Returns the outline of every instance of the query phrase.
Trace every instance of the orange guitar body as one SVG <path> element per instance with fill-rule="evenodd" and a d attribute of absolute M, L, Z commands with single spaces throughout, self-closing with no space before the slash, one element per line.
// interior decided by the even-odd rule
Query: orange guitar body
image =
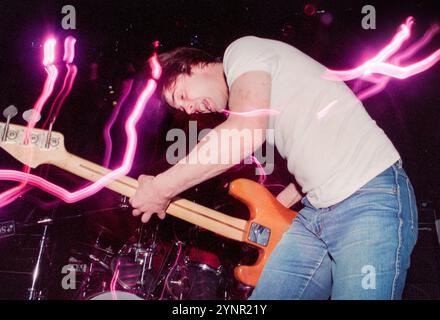
<path fill-rule="evenodd" d="M 255 287 L 262 271 L 270 255 L 280 240 L 284 233 L 290 226 L 297 213 L 285 207 L 280 203 L 276 199 L 264 186 L 253 181 L 245 179 L 238 179 L 231 183 L 229 191 L 230 195 L 244 203 L 248 207 L 250 214 L 245 234 L 247 236 L 242 241 L 257 247 L 259 251 L 258 258 L 254 265 L 248 266 L 240 265 L 235 268 L 234 273 L 236 279 L 247 285 Z M 260 241 L 257 237 L 261 237 Z"/>

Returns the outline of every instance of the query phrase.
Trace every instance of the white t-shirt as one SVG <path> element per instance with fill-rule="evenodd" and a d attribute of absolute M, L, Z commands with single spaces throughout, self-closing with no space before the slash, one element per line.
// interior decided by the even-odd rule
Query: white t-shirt
<path fill-rule="evenodd" d="M 288 169 L 295 177 L 311 204 L 317 208 L 325 208 L 338 203 L 347 198 L 369 181 L 400 159 L 400 155 L 384 132 L 369 115 L 361 102 L 343 82 L 322 79 L 327 68 L 290 45 L 278 41 L 248 36 L 234 41 L 226 50 L 223 61 L 228 87 L 242 74 L 251 71 L 266 71 L 272 76 L 271 101 L 270 107 L 279 113 L 270 116 L 269 128 L 273 130 L 273 137 L 267 137 L 268 143 L 274 143 L 281 155 L 287 159 Z"/>

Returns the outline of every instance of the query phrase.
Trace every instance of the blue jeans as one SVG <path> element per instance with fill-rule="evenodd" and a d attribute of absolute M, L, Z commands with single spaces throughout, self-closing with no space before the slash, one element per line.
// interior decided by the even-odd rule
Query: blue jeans
<path fill-rule="evenodd" d="M 416 200 L 412 186 L 400 160 L 377 176 L 344 201 L 327 208 L 318 209 L 312 206 L 305 196 L 302 200 L 304 207 L 284 235 L 268 260 L 257 285 L 249 299 L 272 299 L 401 299 L 407 271 L 410 264 L 410 256 L 417 239 L 418 229 L 418 222 Z"/>

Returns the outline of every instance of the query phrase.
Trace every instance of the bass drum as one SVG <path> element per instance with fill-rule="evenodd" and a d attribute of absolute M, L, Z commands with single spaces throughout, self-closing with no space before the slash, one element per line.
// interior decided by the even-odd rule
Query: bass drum
<path fill-rule="evenodd" d="M 150 299 L 154 299 L 157 288 L 157 284 L 160 278 L 160 271 L 162 270 L 166 255 L 168 251 L 166 244 L 159 244 L 153 248 L 145 247 L 140 247 L 135 244 L 133 245 L 125 245 L 111 263 L 111 270 L 114 275 L 117 271 L 116 283 L 121 289 L 137 293 Z"/>
<path fill-rule="evenodd" d="M 172 299 L 181 300 L 222 300 L 227 299 L 228 294 L 225 288 L 225 278 L 223 273 L 223 269 L 220 263 L 218 256 L 211 252 L 199 249 L 191 246 L 186 252 L 184 262 L 179 264 L 171 273 L 166 282 L 166 288 Z"/>
<path fill-rule="evenodd" d="M 122 291 L 108 291 L 106 292 L 100 293 L 95 295 L 88 298 L 88 300 L 145 300 L 134 294 Z"/>

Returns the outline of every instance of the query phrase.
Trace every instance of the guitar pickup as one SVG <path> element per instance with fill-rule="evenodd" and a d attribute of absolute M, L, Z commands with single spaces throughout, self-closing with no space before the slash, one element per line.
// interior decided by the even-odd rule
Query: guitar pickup
<path fill-rule="evenodd" d="M 250 231 L 248 236 L 248 240 L 259 245 L 263 246 L 267 246 L 269 241 L 270 237 L 271 230 L 268 228 L 254 222 L 251 224 Z"/>

